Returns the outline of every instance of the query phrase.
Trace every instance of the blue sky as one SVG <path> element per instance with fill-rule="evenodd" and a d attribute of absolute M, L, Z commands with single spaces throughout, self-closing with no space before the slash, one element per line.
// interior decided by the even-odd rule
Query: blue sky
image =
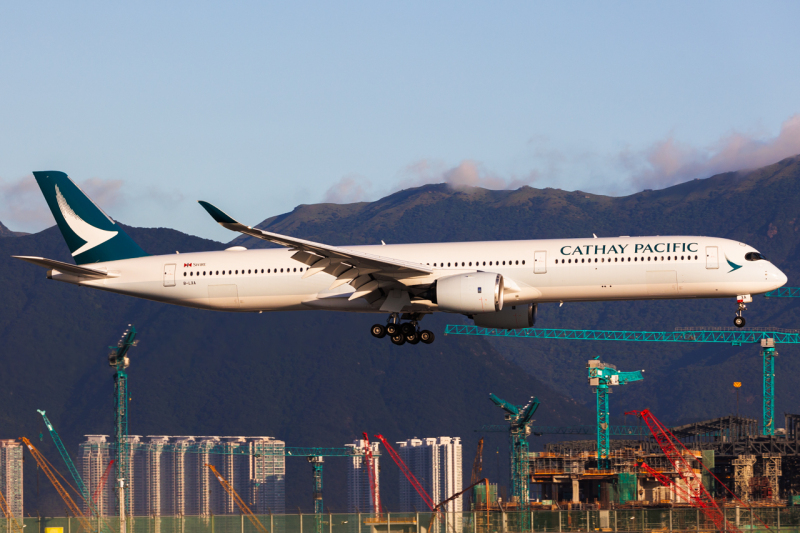
<path fill-rule="evenodd" d="M 117 220 L 139 226 L 164 226 L 211 238 L 229 240 L 233 235 L 216 226 L 195 201 L 204 198 L 251 225 L 307 202 L 373 200 L 399 189 L 435 182 L 513 189 L 524 184 L 618 195 L 768 163 L 800 152 L 800 71 L 798 67 L 800 5 L 796 2 L 494 2 L 249 3 L 5 3 L 0 11 L 0 221 L 15 230 L 37 231 L 53 223 L 29 173 L 34 170 L 63 169 Z"/>

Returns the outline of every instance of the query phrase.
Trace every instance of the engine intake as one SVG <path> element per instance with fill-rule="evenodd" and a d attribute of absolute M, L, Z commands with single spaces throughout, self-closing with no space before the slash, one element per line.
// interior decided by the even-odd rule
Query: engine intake
<path fill-rule="evenodd" d="M 435 300 L 441 311 L 469 314 L 493 313 L 503 309 L 503 278 L 501 274 L 486 272 L 476 272 L 478 273 L 459 274 L 438 279 L 435 286 Z"/>
<path fill-rule="evenodd" d="M 536 318 L 537 304 L 518 305 L 508 306 L 497 312 L 477 314 L 473 316 L 473 321 L 476 326 L 487 328 L 506 329 L 512 329 L 529 328 L 534 326 Z"/>

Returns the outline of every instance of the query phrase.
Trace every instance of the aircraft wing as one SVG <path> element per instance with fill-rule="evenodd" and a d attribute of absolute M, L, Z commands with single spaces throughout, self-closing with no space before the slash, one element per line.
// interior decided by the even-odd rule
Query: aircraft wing
<path fill-rule="evenodd" d="M 11 256 L 14 258 L 20 259 L 46 268 L 58 270 L 60 272 L 77 276 L 95 278 L 109 277 L 109 274 L 106 272 L 82 266 L 66 263 L 59 261 L 40 257 L 26 256 Z"/>
<path fill-rule="evenodd" d="M 434 269 L 420 263 L 401 260 L 296 238 L 253 228 L 240 223 L 208 202 L 198 201 L 202 206 L 222 227 L 296 250 L 293 258 L 309 266 L 303 278 L 324 272 L 336 277 L 332 289 L 349 282 L 356 290 L 350 298 L 366 297 L 381 288 L 395 285 L 392 280 L 431 274 Z"/>

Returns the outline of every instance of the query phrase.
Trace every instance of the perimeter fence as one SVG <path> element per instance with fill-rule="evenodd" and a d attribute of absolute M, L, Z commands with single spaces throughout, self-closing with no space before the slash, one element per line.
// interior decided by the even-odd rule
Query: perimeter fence
<path fill-rule="evenodd" d="M 594 532 L 598 531 L 639 533 L 650 532 L 708 532 L 717 531 L 699 510 L 691 508 L 667 509 L 630 509 L 582 511 L 559 511 L 539 510 L 528 512 L 480 512 L 444 513 L 436 520 L 431 513 L 386 513 L 381 516 L 352 513 L 257 515 L 258 519 L 268 533 L 515 533 L 538 532 Z M 132 517 L 127 520 L 126 533 L 263 533 L 243 515 L 218 515 L 206 517 L 193 516 L 173 517 Z M 800 532 L 800 507 L 780 508 L 727 508 L 725 512 L 730 524 L 740 531 L 755 532 Z M 24 518 L 23 533 L 97 533 L 84 531 L 75 518 L 52 517 Z M 120 533 L 118 518 L 110 518 L 100 533 Z M 18 533 L 7 520 L 0 519 L 0 533 Z"/>

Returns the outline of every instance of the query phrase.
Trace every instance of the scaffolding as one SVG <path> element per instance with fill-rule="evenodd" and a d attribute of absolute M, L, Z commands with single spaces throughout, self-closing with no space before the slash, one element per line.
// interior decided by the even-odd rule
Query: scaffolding
<path fill-rule="evenodd" d="M 741 455 L 732 461 L 734 468 L 734 491 L 741 500 L 747 502 L 752 499 L 752 486 L 751 481 L 754 476 L 754 469 L 753 467 L 756 462 L 756 457 L 753 455 Z"/>
<path fill-rule="evenodd" d="M 283 513 L 285 509 L 285 444 L 270 437 L 238 437 L 154 436 L 144 437 L 129 435 L 125 447 L 127 455 L 126 502 L 133 504 L 126 509 L 129 516 L 178 516 L 189 515 L 212 516 L 238 513 L 238 507 L 232 497 L 221 489 L 205 464 L 213 464 L 256 513 Z M 114 443 L 106 436 L 91 435 L 81 444 L 82 474 L 88 489 L 93 492 L 100 486 L 102 475 L 110 457 L 116 457 Z M 114 514 L 113 480 L 109 480 L 99 493 L 96 503 L 102 517 Z"/>
<path fill-rule="evenodd" d="M 0 441 L 0 490 L 5 496 L 7 510 L 15 517 L 23 517 L 23 450 L 21 444 L 17 441 L 10 439 L 4 439 Z"/>

